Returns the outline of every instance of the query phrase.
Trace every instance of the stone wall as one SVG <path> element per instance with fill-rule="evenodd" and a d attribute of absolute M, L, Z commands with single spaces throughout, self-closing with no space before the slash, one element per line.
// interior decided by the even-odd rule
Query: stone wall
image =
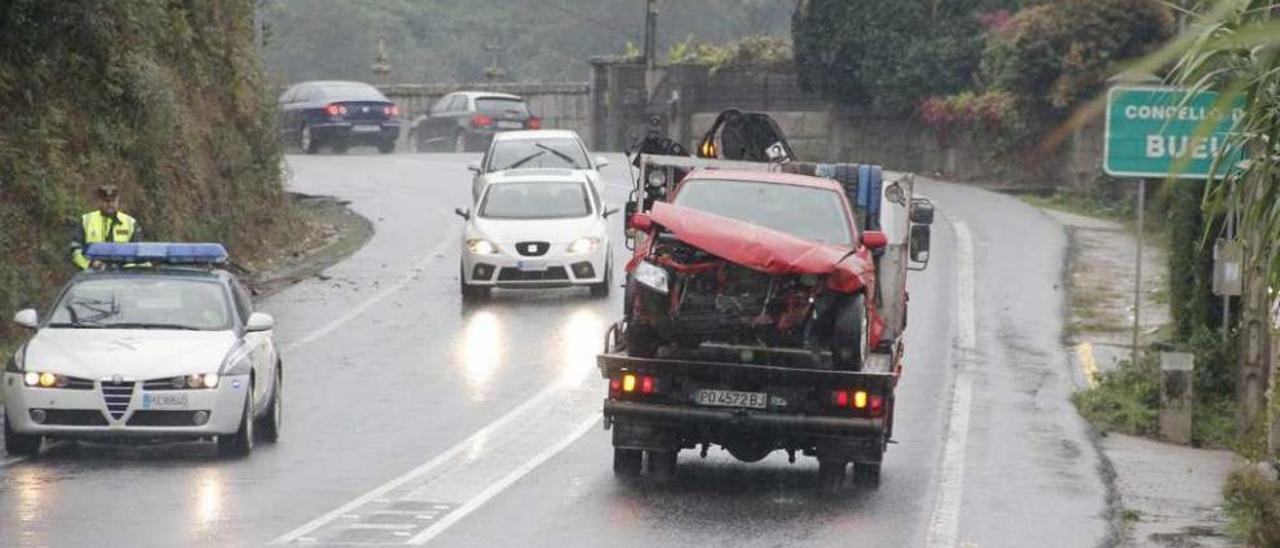
<path fill-rule="evenodd" d="M 403 118 L 409 123 L 426 113 L 432 104 L 442 96 L 457 91 L 487 91 L 519 95 L 525 99 L 532 114 L 540 118 L 545 129 L 565 129 L 577 131 L 588 144 L 592 146 L 590 85 L 586 83 L 554 83 L 550 84 L 516 84 L 386 85 L 378 87 L 389 99 L 400 106 Z M 402 148 L 408 139 L 400 139 Z"/>

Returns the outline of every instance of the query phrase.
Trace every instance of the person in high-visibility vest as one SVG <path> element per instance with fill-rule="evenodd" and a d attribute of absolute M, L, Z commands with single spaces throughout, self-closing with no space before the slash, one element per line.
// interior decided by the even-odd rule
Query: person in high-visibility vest
<path fill-rule="evenodd" d="M 75 230 L 71 248 L 71 260 L 80 269 L 98 268 L 102 266 L 96 261 L 90 261 L 84 254 L 85 247 L 89 244 L 106 242 L 119 243 L 138 241 L 141 235 L 141 229 L 135 218 L 119 211 L 119 189 L 114 185 L 104 185 L 97 189 L 98 209 L 82 215 L 79 225 Z"/>

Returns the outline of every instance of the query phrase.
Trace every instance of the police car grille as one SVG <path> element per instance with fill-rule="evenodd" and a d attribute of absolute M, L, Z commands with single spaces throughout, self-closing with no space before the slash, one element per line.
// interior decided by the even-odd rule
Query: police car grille
<path fill-rule="evenodd" d="M 122 418 L 126 412 L 130 403 L 135 382 L 123 382 L 119 383 L 103 382 L 101 386 L 104 402 L 109 412 L 114 419 L 118 420 Z"/>

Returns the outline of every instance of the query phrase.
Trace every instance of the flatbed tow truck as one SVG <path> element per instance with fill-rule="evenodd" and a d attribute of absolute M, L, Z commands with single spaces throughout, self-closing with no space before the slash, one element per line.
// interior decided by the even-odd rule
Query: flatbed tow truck
<path fill-rule="evenodd" d="M 645 240 L 681 236 L 654 231 L 650 214 L 677 191 L 677 183 L 695 173 L 716 170 L 810 175 L 837 181 L 853 207 L 865 254 L 874 265 L 871 286 L 862 288 L 858 303 L 867 302 L 865 314 L 836 318 L 835 322 L 857 321 L 860 325 L 830 328 L 834 334 L 852 333 L 861 355 L 852 362 L 835 355 L 841 347 L 769 343 L 750 338 L 733 342 L 694 339 L 694 343 L 652 345 L 639 336 L 635 313 L 642 306 L 634 259 L 629 269 L 624 319 L 610 328 L 603 353 L 597 357 L 598 368 L 609 385 L 603 405 L 604 426 L 612 432 L 614 473 L 623 478 L 646 474 L 658 484 L 673 481 L 679 452 L 696 449 L 705 458 L 711 446 L 718 445 L 743 462 L 756 462 L 779 450 L 787 452 L 792 463 L 798 453 L 818 459 L 818 488 L 825 493 L 841 492 L 852 467 L 853 484 L 867 488 L 879 487 L 882 459 L 893 433 L 895 390 L 903 372 L 907 305 L 906 272 L 927 267 L 933 205 L 926 199 L 915 197 L 912 175 L 893 175 L 885 182 L 878 166 L 797 162 L 775 123 L 765 115 L 726 110 L 703 139 L 695 156 L 660 134 L 650 133 L 633 157 L 634 185 L 627 207 L 629 245 L 640 257 L 649 246 Z M 775 309 L 783 277 L 771 272 L 767 299 L 760 300 L 760 318 Z M 810 289 L 805 317 L 819 318 L 824 289 Z M 683 295 L 672 297 L 672 307 L 687 306 Z M 716 307 L 731 299 L 724 291 L 716 295 Z M 738 289 L 733 298 L 750 292 Z"/>

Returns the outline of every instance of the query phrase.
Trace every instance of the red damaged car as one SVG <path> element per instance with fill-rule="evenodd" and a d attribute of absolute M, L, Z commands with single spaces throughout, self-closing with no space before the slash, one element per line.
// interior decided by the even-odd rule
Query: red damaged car
<path fill-rule="evenodd" d="M 640 358 L 658 357 L 665 349 L 694 349 L 707 345 L 774 348 L 803 351 L 825 358 L 818 361 L 835 370 L 859 371 L 868 348 L 877 348 L 883 327 L 874 304 L 875 270 L 873 250 L 886 245 L 883 232 L 859 232 L 853 210 L 838 182 L 797 174 L 727 170 L 698 170 L 686 177 L 667 200 L 654 203 L 649 211 L 633 215 L 629 227 L 639 232 L 634 257 L 629 261 L 624 342 L 628 355 Z"/>

